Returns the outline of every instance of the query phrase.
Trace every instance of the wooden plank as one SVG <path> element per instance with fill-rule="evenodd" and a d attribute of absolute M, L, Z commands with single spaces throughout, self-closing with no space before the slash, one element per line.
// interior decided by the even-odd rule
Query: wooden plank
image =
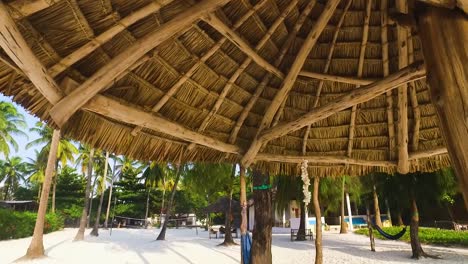
<path fill-rule="evenodd" d="M 323 11 L 309 33 L 297 55 L 295 60 L 291 66 L 289 72 L 285 78 L 281 87 L 277 94 L 275 96 L 270 105 L 267 109 L 257 131 L 257 135 L 270 125 L 274 117 L 280 106 L 286 98 L 292 88 L 301 69 L 308 55 L 331 18 L 340 1 L 338 0 L 328 0 Z M 260 149 L 262 144 L 255 138 L 252 142 L 248 150 L 245 154 L 241 161 L 244 166 L 248 167 L 254 159 Z"/>
<path fill-rule="evenodd" d="M 148 52 L 178 32 L 194 23 L 201 17 L 215 10 L 220 6 L 228 2 L 230 0 L 203 0 L 175 17 L 166 23 L 157 28 L 155 31 L 136 41 L 136 43 L 124 50 L 107 64 L 99 70 L 78 88 L 61 100 L 51 109 L 50 113 L 55 122 L 60 126 L 64 125 L 75 112 L 93 97 L 103 90 L 106 86 Z"/>
<path fill-rule="evenodd" d="M 55 104 L 61 99 L 63 95 L 52 77 L 44 73 L 48 71 L 46 69 L 35 55 L 21 34 L 3 2 L 0 2 L 0 45 L 7 54 L 29 79 L 40 92 L 50 103 Z"/>
<path fill-rule="evenodd" d="M 322 106 L 318 107 L 312 112 L 306 114 L 292 121 L 276 126 L 264 131 L 259 138 L 259 143 L 266 142 L 285 135 L 291 132 L 328 117 L 338 112 L 346 109 L 356 104 L 365 102 L 401 85 L 408 82 L 423 78 L 426 74 L 424 66 L 421 62 L 417 62 L 390 75 L 385 78 L 374 83 L 352 91 L 345 95 L 339 97 Z"/>

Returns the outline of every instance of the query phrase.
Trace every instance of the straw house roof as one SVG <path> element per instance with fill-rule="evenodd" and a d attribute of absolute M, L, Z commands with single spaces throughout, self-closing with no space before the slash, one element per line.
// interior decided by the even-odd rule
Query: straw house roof
<path fill-rule="evenodd" d="M 436 113 L 425 84 L 423 64 L 411 64 L 423 60 L 419 39 L 407 28 L 399 27 L 389 19 L 389 13 L 402 8 L 392 0 L 198 0 L 3 0 L 1 17 L 8 13 L 12 24 L 0 30 L 3 44 L 0 54 L 0 91 L 52 126 L 61 128 L 64 135 L 100 148 L 141 160 L 174 161 L 241 162 L 252 164 L 271 172 L 298 173 L 300 160 L 308 159 L 310 175 L 331 176 L 345 173 L 358 175 L 374 171 L 431 171 L 449 164 Z"/>

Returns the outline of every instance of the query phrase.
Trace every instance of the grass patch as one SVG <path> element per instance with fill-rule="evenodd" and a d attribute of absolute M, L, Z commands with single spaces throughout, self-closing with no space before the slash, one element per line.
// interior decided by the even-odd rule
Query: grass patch
<path fill-rule="evenodd" d="M 456 245 L 457 246 L 468 247 L 468 232 L 466 231 L 443 230 L 442 229 L 419 227 L 419 238 L 421 243 L 437 245 L 452 246 Z M 386 233 L 394 235 L 401 231 L 403 227 L 385 227 L 381 229 L 383 229 Z M 403 241 L 410 242 L 410 231 L 408 226 L 405 234 L 399 240 Z M 354 233 L 368 236 L 368 228 L 363 228 L 355 231 Z M 373 232 L 375 237 L 381 239 L 387 239 L 380 235 L 374 228 Z"/>

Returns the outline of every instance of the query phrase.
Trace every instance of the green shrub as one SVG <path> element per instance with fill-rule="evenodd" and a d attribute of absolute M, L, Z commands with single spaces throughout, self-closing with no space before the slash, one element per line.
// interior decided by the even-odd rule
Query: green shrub
<path fill-rule="evenodd" d="M 32 212 L 18 212 L 5 209 L 0 209 L 0 240 L 21 238 L 31 236 L 33 233 L 36 220 L 37 214 Z M 62 216 L 58 214 L 47 214 L 46 219 L 44 225 L 44 233 L 48 233 L 62 229 L 64 225 L 64 221 Z"/>
<path fill-rule="evenodd" d="M 421 243 L 440 245 L 457 245 L 465 247 L 468 247 L 468 232 L 466 231 L 442 230 L 444 229 L 429 228 L 419 227 L 419 238 Z M 387 233 L 391 234 L 395 234 L 401 231 L 402 227 L 384 227 L 383 230 Z M 400 240 L 410 242 L 410 227 L 408 226 L 406 232 Z M 366 228 L 355 230 L 355 233 L 363 235 L 368 235 L 368 229 Z M 383 236 L 381 236 L 374 228 L 373 233 L 376 238 L 385 239 Z"/>

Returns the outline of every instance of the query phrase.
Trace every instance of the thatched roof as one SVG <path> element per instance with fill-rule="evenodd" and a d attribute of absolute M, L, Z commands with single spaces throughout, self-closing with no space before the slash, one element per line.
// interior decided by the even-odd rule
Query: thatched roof
<path fill-rule="evenodd" d="M 141 160 L 173 161 L 244 162 L 272 172 L 299 173 L 298 163 L 304 155 L 309 161 L 310 175 L 330 176 L 346 173 L 357 176 L 374 170 L 392 172 L 409 164 L 409 171 L 430 171 L 449 164 L 436 114 L 423 78 L 425 70 L 419 65 L 399 75 L 395 73 L 406 65 L 423 59 L 419 39 L 406 30 L 400 29 L 388 19 L 388 10 L 395 10 L 394 0 L 341 0 L 335 11 L 336 0 L 323 1 L 289 0 L 157 0 L 53 0 L 5 0 L 5 7 L 39 63 L 26 56 L 27 62 L 10 54 L 27 52 L 20 42 L 2 35 L 4 49 L 0 54 L 0 92 L 11 96 L 32 113 L 53 126 L 60 127 L 65 135 L 100 148 Z M 384 77 L 382 82 L 357 96 L 350 92 Z M 373 88 L 386 85 L 385 89 L 372 96 Z M 408 81 L 407 88 L 389 89 Z M 32 8 L 27 2 L 39 3 Z M 21 69 L 31 67 L 33 73 Z"/>

